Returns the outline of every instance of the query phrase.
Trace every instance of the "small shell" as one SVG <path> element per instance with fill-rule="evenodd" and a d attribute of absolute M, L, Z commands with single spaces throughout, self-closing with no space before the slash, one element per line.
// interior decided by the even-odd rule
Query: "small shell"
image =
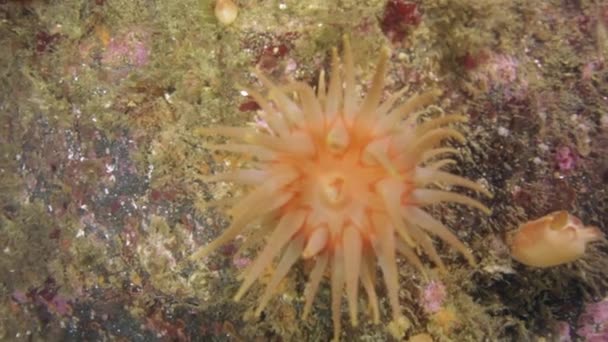
<path fill-rule="evenodd" d="M 565 211 L 557 211 L 535 220 L 524 223 L 513 233 L 510 243 L 512 258 L 526 265 L 537 267 L 548 267 L 560 265 L 577 260 L 584 255 L 587 243 L 604 239 L 602 232 L 597 227 L 583 226 L 581 220 Z"/>
<path fill-rule="evenodd" d="M 219 22 L 225 25 L 229 25 L 236 20 L 238 13 L 238 6 L 231 0 L 217 0 L 215 6 L 214 13 Z"/>

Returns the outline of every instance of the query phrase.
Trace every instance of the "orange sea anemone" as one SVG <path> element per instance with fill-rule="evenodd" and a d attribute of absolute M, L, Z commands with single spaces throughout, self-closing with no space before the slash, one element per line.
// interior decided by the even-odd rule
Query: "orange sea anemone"
<path fill-rule="evenodd" d="M 263 311 L 278 285 L 298 259 L 311 259 L 314 264 L 304 293 L 305 305 L 302 316 L 307 317 L 322 278 L 326 273 L 330 276 L 334 338 L 339 339 L 341 328 L 340 317 L 342 296 L 345 289 L 352 325 L 358 325 L 358 292 L 361 284 L 366 292 L 373 320 L 379 322 L 378 300 L 374 283 L 377 263 L 382 271 L 394 322 L 402 319 L 398 295 L 397 252 L 423 272 L 424 268 L 416 252 L 423 251 L 440 269 L 445 268 L 430 237 L 437 236 L 457 250 L 473 265 L 474 259 L 467 247 L 444 225 L 421 208 L 441 202 L 452 202 L 470 205 L 488 214 L 489 208 L 470 197 L 437 188 L 436 184 L 464 187 L 490 196 L 489 191 L 475 182 L 441 170 L 454 160 L 440 158 L 459 152 L 452 147 L 438 147 L 445 139 L 466 140 L 462 134 L 446 125 L 467 120 L 463 115 L 441 115 L 423 121 L 420 109 L 432 103 L 441 92 L 434 90 L 415 95 L 400 105 L 395 105 L 406 89 L 399 91 L 381 103 L 389 51 L 383 49 L 367 95 L 361 101 L 356 87 L 354 65 L 349 42 L 345 38 L 343 65 L 334 49 L 332 59 L 332 72 L 327 85 L 322 70 L 316 92 L 308 84 L 293 82 L 279 87 L 259 72 L 255 74 L 268 90 L 267 99 L 255 90 L 247 90 L 261 108 L 260 114 L 269 127 L 265 130 L 246 127 L 219 127 L 203 129 L 204 134 L 219 134 L 234 140 L 225 144 L 206 146 L 213 149 L 253 156 L 250 167 L 208 177 L 208 181 L 229 181 L 249 186 L 251 190 L 231 208 L 232 224 L 216 239 L 193 254 L 194 259 L 202 258 L 248 229 L 255 230 L 249 239 L 266 239 L 265 246 L 244 272 L 242 284 L 235 297 L 238 301 L 273 262 L 278 261 L 256 311 L 257 316 Z"/>

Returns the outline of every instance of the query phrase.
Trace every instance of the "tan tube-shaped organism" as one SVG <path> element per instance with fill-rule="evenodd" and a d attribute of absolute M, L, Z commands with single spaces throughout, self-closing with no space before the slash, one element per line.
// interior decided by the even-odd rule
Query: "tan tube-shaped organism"
<path fill-rule="evenodd" d="M 565 211 L 557 211 L 532 221 L 529 221 L 521 225 L 513 234 L 510 241 L 512 258 L 526 265 L 537 267 L 548 267 L 560 265 L 577 260 L 584 255 L 587 243 L 604 239 L 603 234 L 598 227 L 584 226 L 581 220 Z"/>

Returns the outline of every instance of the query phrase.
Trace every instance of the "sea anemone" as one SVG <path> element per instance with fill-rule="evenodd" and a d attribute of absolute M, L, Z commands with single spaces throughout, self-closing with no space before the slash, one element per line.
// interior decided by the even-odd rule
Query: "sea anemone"
<path fill-rule="evenodd" d="M 441 189 L 438 185 L 464 187 L 490 196 L 489 190 L 474 182 L 441 169 L 455 161 L 441 157 L 458 153 L 454 147 L 437 147 L 449 137 L 463 143 L 466 138 L 459 132 L 447 125 L 467 121 L 464 115 L 440 115 L 422 120 L 426 111 L 419 111 L 433 102 L 441 94 L 437 89 L 417 94 L 401 104 L 395 105 L 405 92 L 405 88 L 381 102 L 389 51 L 383 48 L 367 95 L 361 101 L 356 87 L 354 64 L 349 42 L 345 38 L 343 63 L 334 48 L 332 56 L 332 72 L 327 85 L 322 70 L 316 92 L 307 84 L 294 81 L 280 87 L 256 70 L 256 76 L 268 90 L 267 98 L 255 90 L 246 90 L 261 107 L 260 115 L 267 125 L 266 130 L 249 127 L 218 127 L 201 129 L 205 135 L 221 135 L 232 139 L 229 143 L 205 146 L 211 149 L 252 156 L 249 167 L 207 177 L 209 182 L 226 181 L 249 186 L 250 190 L 231 206 L 232 223 L 219 237 L 196 252 L 192 259 L 199 259 L 248 230 L 253 230 L 249 241 L 266 240 L 264 247 L 242 275 L 242 284 L 235 297 L 238 301 L 278 258 L 278 262 L 255 312 L 257 316 L 262 312 L 282 279 L 300 258 L 309 259 L 314 264 L 304 294 L 303 318 L 309 314 L 320 282 L 326 273 L 330 276 L 334 338 L 339 339 L 341 328 L 341 301 L 345 289 L 352 326 L 358 323 L 358 292 L 361 283 L 366 293 L 373 320 L 379 322 L 378 299 L 374 284 L 377 264 L 382 272 L 394 322 L 402 321 L 398 290 L 397 252 L 424 273 L 424 267 L 417 252 L 423 251 L 441 269 L 445 268 L 430 237 L 437 236 L 463 254 L 471 264 L 475 262 L 471 252 L 445 225 L 421 208 L 441 202 L 461 203 L 489 213 L 489 208 L 470 197 Z"/>
<path fill-rule="evenodd" d="M 537 219 L 525 222 L 515 231 L 510 234 L 510 243 L 512 258 L 526 265 L 537 267 L 550 267 L 572 262 L 584 256 L 587 244 L 605 239 L 601 230 L 597 227 L 584 225 L 581 220 L 565 211 L 556 211 Z"/>

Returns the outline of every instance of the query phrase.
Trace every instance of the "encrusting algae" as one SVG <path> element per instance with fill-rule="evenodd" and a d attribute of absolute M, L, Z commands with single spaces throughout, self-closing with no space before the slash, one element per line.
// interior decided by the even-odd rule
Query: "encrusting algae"
<path fill-rule="evenodd" d="M 326 273 L 330 276 L 334 338 L 339 339 L 341 331 L 341 301 L 345 290 L 352 326 L 358 324 L 358 294 L 360 283 L 365 290 L 374 322 L 378 323 L 380 319 L 375 283 L 376 263 L 381 268 L 394 322 L 403 322 L 398 293 L 397 252 L 421 271 L 426 272 L 416 251 L 423 251 L 441 270 L 445 269 L 430 236 L 437 236 L 464 255 L 470 265 L 475 263 L 472 253 L 445 225 L 421 208 L 441 202 L 452 202 L 472 206 L 487 214 L 491 211 L 478 201 L 464 195 L 435 188 L 434 184 L 465 187 L 490 197 L 490 192 L 475 182 L 442 170 L 445 166 L 455 162 L 445 156 L 457 154 L 457 149 L 439 146 L 448 139 L 465 142 L 464 136 L 448 124 L 467 121 L 464 115 L 441 115 L 425 121 L 421 120 L 422 108 L 432 103 L 441 94 L 436 89 L 418 94 L 395 106 L 406 90 L 400 90 L 381 103 L 389 51 L 382 50 L 368 93 L 361 101 L 356 90 L 354 64 L 349 42 L 345 38 L 343 62 L 333 50 L 331 76 L 327 85 L 322 70 L 316 92 L 308 85 L 296 81 L 279 87 L 259 72 L 255 74 L 268 90 L 267 99 L 256 90 L 247 90 L 263 110 L 260 114 L 267 125 L 266 129 L 243 127 L 219 127 L 203 129 L 203 133 L 209 135 L 220 134 L 235 141 L 220 145 L 207 145 L 209 149 L 252 155 L 250 168 L 209 176 L 208 182 L 228 181 L 248 186 L 252 189 L 236 201 L 231 210 L 232 224 L 218 238 L 197 251 L 191 258 L 199 260 L 247 230 L 253 231 L 245 245 L 265 239 L 265 246 L 241 276 L 242 284 L 234 299 L 240 300 L 276 257 L 279 261 L 254 313 L 261 314 L 280 282 L 299 259 L 311 259 L 314 263 L 305 292 L 304 319 L 309 314 L 320 283 Z"/>

